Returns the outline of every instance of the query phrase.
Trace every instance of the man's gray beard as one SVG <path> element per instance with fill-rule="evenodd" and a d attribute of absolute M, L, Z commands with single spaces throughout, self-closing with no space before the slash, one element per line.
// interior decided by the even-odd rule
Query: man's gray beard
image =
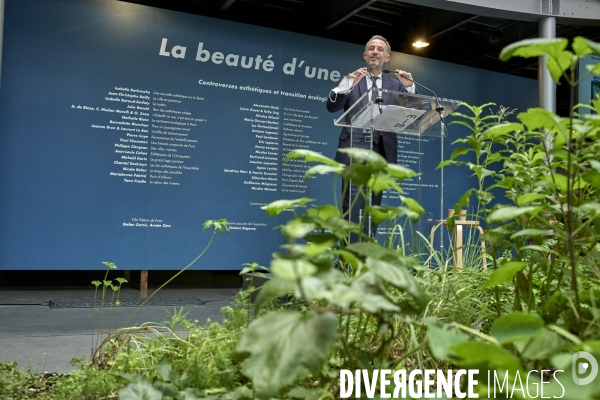
<path fill-rule="evenodd" d="M 383 63 L 379 63 L 379 61 L 376 65 L 372 65 L 370 62 L 366 61 L 368 62 L 366 63 L 368 68 L 370 69 L 374 69 L 380 67 L 384 66 L 383 65 Z"/>

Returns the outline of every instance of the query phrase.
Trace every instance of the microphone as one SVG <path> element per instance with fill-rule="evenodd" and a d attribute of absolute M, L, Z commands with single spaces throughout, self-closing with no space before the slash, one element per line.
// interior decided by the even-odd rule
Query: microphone
<path fill-rule="evenodd" d="M 432 90 L 423 85 L 404 75 L 401 75 L 402 77 L 427 90 L 434 94 L 435 97 L 438 98 L 437 94 Z M 385 69 L 381 72 L 386 73 L 393 73 L 394 71 L 387 69 Z"/>

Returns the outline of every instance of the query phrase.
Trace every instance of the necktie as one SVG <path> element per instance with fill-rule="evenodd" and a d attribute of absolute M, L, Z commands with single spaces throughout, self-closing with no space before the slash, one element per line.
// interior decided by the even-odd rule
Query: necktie
<path fill-rule="evenodd" d="M 373 142 L 375 145 L 379 144 L 381 137 L 380 132 L 378 131 L 374 131 L 373 134 Z M 378 89 L 377 83 L 378 78 L 380 77 L 371 75 L 372 80 L 373 84 L 372 88 Z M 374 93 L 377 93 L 376 96 L 379 95 L 379 90 L 378 90 Z M 370 94 L 370 98 L 373 93 L 372 91 Z"/>
<path fill-rule="evenodd" d="M 378 89 L 377 82 L 377 81 L 379 78 L 380 77 L 376 76 L 371 75 L 372 83 L 372 88 Z M 369 95 L 369 101 L 370 99 L 371 101 L 373 92 L 370 92 Z M 378 91 L 375 93 L 379 93 L 379 91 Z"/>

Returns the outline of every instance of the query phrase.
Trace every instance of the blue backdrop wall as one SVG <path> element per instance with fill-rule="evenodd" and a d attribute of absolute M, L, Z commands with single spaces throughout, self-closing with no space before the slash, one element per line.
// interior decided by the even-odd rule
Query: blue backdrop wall
<path fill-rule="evenodd" d="M 329 89 L 337 85 L 340 76 L 362 66 L 362 46 L 115 1 L 99 0 L 6 0 L 0 115 L 0 269 L 100 269 L 104 260 L 112 261 L 122 269 L 180 269 L 198 254 L 210 237 L 201 231 L 204 220 L 228 218 L 232 233 L 218 238 L 196 269 L 240 269 L 243 263 L 256 262 L 265 265 L 282 241 L 274 228 L 290 216 L 268 218 L 260 207 L 278 198 L 308 197 L 330 202 L 334 198 L 331 177 L 301 180 L 307 166 L 299 162 L 283 164 L 282 159 L 293 148 L 307 148 L 334 157 L 339 131 L 324 104 Z M 478 104 L 490 101 L 521 110 L 537 104 L 537 82 L 394 52 L 389 67 L 410 70 L 418 81 L 435 90 L 439 96 Z M 404 186 L 408 195 L 420 200 L 433 220 L 440 217 L 439 159 L 441 140 L 401 136 L 399 163 L 421 170 L 423 177 Z M 468 171 L 446 174 L 445 202 L 450 206 L 470 185 Z M 465 134 L 464 128 L 451 125 L 444 150 L 449 156 L 453 140 Z M 420 152 L 420 163 L 413 158 Z"/>

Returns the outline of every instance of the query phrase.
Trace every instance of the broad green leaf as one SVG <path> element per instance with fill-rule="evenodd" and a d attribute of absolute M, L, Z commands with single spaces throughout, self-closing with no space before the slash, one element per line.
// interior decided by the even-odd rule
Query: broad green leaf
<path fill-rule="evenodd" d="M 600 217 L 595 217 L 593 220 L 593 228 L 597 235 L 600 235 Z"/>
<path fill-rule="evenodd" d="M 560 192 L 565 193 L 567 192 L 568 182 L 567 183 L 567 178 L 565 175 L 559 174 L 553 174 L 551 175 L 546 175 L 544 178 L 545 180 L 554 184 Z"/>
<path fill-rule="evenodd" d="M 378 276 L 386 282 L 394 286 L 407 292 L 418 302 L 420 306 L 424 306 L 427 301 L 427 296 L 424 291 L 409 272 L 407 268 L 392 264 L 388 262 L 368 257 L 366 258 L 366 264 L 374 274 Z"/>
<path fill-rule="evenodd" d="M 538 331 L 540 329 L 544 327 L 544 321 L 536 314 L 532 314 L 518 313 L 514 312 L 503 316 L 494 321 L 490 331 L 491 336 L 498 340 L 502 344 L 512 343 L 516 341 L 522 341 L 531 339 Z"/>
<path fill-rule="evenodd" d="M 520 271 L 528 265 L 528 262 L 518 261 L 511 261 L 506 263 L 499 268 L 494 270 L 490 278 L 483 286 L 484 288 L 496 286 L 504 283 L 509 281 Z"/>
<path fill-rule="evenodd" d="M 567 70 L 571 65 L 576 63 L 578 59 L 574 54 L 569 51 L 565 50 L 558 55 L 558 58 L 551 57 L 547 59 L 546 65 L 553 79 L 556 83 L 560 83 L 560 77 L 562 76 L 563 72 Z"/>
<path fill-rule="evenodd" d="M 458 117 L 466 119 L 475 123 L 476 119 L 474 116 L 456 111 L 455 111 L 450 114 L 453 117 Z M 471 111 L 473 111 L 472 107 L 466 103 L 460 103 L 457 109 L 458 109 L 462 106 L 468 107 Z M 475 114 L 474 112 L 472 113 Z"/>
<path fill-rule="evenodd" d="M 600 162 L 593 160 L 589 160 L 589 164 L 591 168 L 585 173 L 582 175 L 583 179 L 593 185 L 595 189 L 600 189 Z"/>
<path fill-rule="evenodd" d="M 449 166 L 454 165 L 463 165 L 463 162 L 456 162 L 452 160 L 446 160 L 441 162 L 437 165 L 436 170 L 439 169 Z"/>
<path fill-rule="evenodd" d="M 322 388 L 307 388 L 299 386 L 290 390 L 287 394 L 286 398 L 300 399 L 307 400 L 318 400 L 328 396 L 328 392 Z"/>
<path fill-rule="evenodd" d="M 532 159 L 532 163 L 534 163 L 541 160 L 541 159 L 545 159 L 547 156 L 545 152 L 543 151 L 539 151 L 535 153 Z"/>
<path fill-rule="evenodd" d="M 340 152 L 345 153 L 355 162 L 365 163 L 367 165 L 376 170 L 381 170 L 388 165 L 387 161 L 383 157 L 377 153 L 373 151 L 366 149 L 355 147 L 351 148 L 347 148 L 339 149 Z"/>
<path fill-rule="evenodd" d="M 414 221 L 418 220 L 419 214 L 406 207 L 378 206 L 367 207 L 368 212 L 371 216 L 373 223 L 378 224 L 378 225 L 385 221 L 391 220 L 398 217 L 406 216 Z"/>
<path fill-rule="evenodd" d="M 584 38 L 580 37 L 575 37 L 572 42 L 572 47 L 575 53 L 578 57 L 582 57 L 588 54 L 592 53 L 592 49 L 588 46 L 587 42 Z"/>
<path fill-rule="evenodd" d="M 349 304 L 357 304 L 367 312 L 377 314 L 383 312 L 393 312 L 395 313 L 403 311 L 398 306 L 387 299 L 382 295 L 378 293 L 379 291 L 378 286 L 381 279 L 371 271 L 363 273 L 348 287 L 351 293 L 347 293 L 345 301 L 352 299 Z M 336 301 L 337 294 L 330 301 Z"/>
<path fill-rule="evenodd" d="M 294 218 L 282 227 L 282 233 L 287 239 L 292 238 L 301 238 L 317 229 L 317 225 L 313 222 L 307 222 L 305 218 Z"/>
<path fill-rule="evenodd" d="M 476 135 L 472 135 L 468 137 L 467 138 L 467 142 L 471 147 L 477 151 L 478 154 L 480 147 L 481 149 L 481 144 L 480 139 L 475 136 Z"/>
<path fill-rule="evenodd" d="M 329 271 L 333 268 L 335 258 L 333 253 L 331 253 L 332 248 L 329 246 L 325 248 L 326 251 L 319 252 L 316 247 L 312 244 L 305 245 L 307 257 L 310 257 L 311 262 L 317 267 L 320 273 L 324 271 Z"/>
<path fill-rule="evenodd" d="M 475 124 L 458 120 L 460 121 L 453 121 L 449 124 L 454 125 L 461 125 L 467 128 L 472 132 L 476 132 L 476 128 L 475 130 L 473 126 Z M 456 115 L 453 113 L 450 115 L 455 116 L 462 116 L 460 115 Z"/>
<path fill-rule="evenodd" d="M 341 166 L 320 165 L 316 165 L 307 170 L 303 178 L 305 180 L 312 176 L 317 175 L 323 175 L 331 173 L 339 174 L 343 171 L 345 167 Z"/>
<path fill-rule="evenodd" d="M 423 207 L 415 200 L 411 198 L 400 196 L 400 198 L 405 205 L 412 211 L 418 214 L 418 216 L 421 216 L 424 212 L 425 211 Z"/>
<path fill-rule="evenodd" d="M 450 346 L 451 353 L 459 360 L 458 363 L 461 367 L 469 368 L 474 367 L 486 367 L 492 369 L 502 369 L 514 374 L 518 371 L 522 371 L 522 368 L 518 360 L 510 352 L 503 348 L 489 343 L 474 341 L 465 341 Z"/>
<path fill-rule="evenodd" d="M 285 158 L 286 162 L 292 159 L 304 158 L 305 162 L 316 162 L 335 167 L 343 166 L 344 165 L 315 151 L 304 149 L 298 149 L 290 152 Z"/>
<path fill-rule="evenodd" d="M 588 125 L 592 125 L 593 127 L 600 126 L 600 115 L 596 114 L 577 114 L 578 117 L 584 119 Z M 597 112 L 600 110 L 600 100 L 598 100 L 598 93 L 595 101 L 594 99 L 592 102 L 593 107 L 583 104 L 581 106 L 592 111 Z"/>
<path fill-rule="evenodd" d="M 338 241 L 336 240 L 331 240 L 329 241 L 317 244 L 310 243 L 305 246 L 305 253 L 307 257 L 312 258 L 323 253 L 332 248 L 332 246 Z"/>
<path fill-rule="evenodd" d="M 586 214 L 596 216 L 600 215 L 600 203 L 596 202 L 589 202 L 585 204 L 584 204 L 577 208 L 577 210 Z"/>
<path fill-rule="evenodd" d="M 572 184 L 572 189 L 576 191 L 580 190 L 587 187 L 589 185 L 583 180 L 584 179 L 578 178 L 574 180 Z"/>
<path fill-rule="evenodd" d="M 544 396 L 558 398 L 582 400 L 597 400 L 600 394 L 600 385 L 598 385 L 598 378 L 595 378 L 591 383 L 583 385 L 575 384 L 572 378 L 575 376 L 582 377 L 579 372 L 572 370 L 573 366 L 573 351 L 566 353 L 562 353 L 552 357 L 552 363 L 555 368 L 565 371 L 557 376 L 560 378 L 560 386 L 554 382 L 550 384 L 544 385 Z M 588 351 L 596 361 L 600 359 L 600 353 L 596 353 Z M 580 359 L 576 361 L 582 362 L 586 359 Z M 546 395 L 546 389 L 548 389 L 548 395 Z"/>
<path fill-rule="evenodd" d="M 330 204 L 326 204 L 324 205 L 320 205 L 315 208 L 308 209 L 306 214 L 313 216 L 326 220 L 331 217 L 340 217 L 340 212 L 338 208 Z"/>
<path fill-rule="evenodd" d="M 163 397 L 163 399 L 166 398 L 166 399 L 175 398 L 179 397 L 179 393 L 178 389 L 175 385 L 157 380 L 153 381 L 153 386 L 162 393 Z"/>
<path fill-rule="evenodd" d="M 328 359 L 330 350 L 336 339 L 337 334 L 336 330 L 337 318 L 329 312 L 319 314 L 310 312 L 305 314 L 293 311 L 276 311 L 254 320 L 243 335 L 236 350 L 250 353 L 250 357 L 243 363 L 242 371 L 246 376 L 250 377 L 259 396 L 263 398 L 276 397 L 284 387 L 294 384 L 306 370 L 317 375 L 322 370 L 324 361 Z"/>
<path fill-rule="evenodd" d="M 470 202 L 470 198 L 471 196 L 474 191 L 474 189 L 468 189 L 459 199 L 457 203 L 456 203 L 454 207 L 454 211 L 455 215 L 460 215 L 461 210 L 468 207 Z"/>
<path fill-rule="evenodd" d="M 429 319 L 433 317 L 429 317 L 427 322 L 429 347 L 433 355 L 436 360 L 450 361 L 451 353 L 449 347 L 455 344 L 468 340 L 468 336 L 457 330 L 444 329 L 444 327 L 438 326 L 437 322 Z"/>
<path fill-rule="evenodd" d="M 485 168 L 485 167 L 471 163 L 467 163 L 467 164 L 471 170 L 473 170 L 480 181 L 484 179 L 484 178 L 488 176 L 492 176 L 496 173 L 493 171 Z"/>
<path fill-rule="evenodd" d="M 562 132 L 558 132 L 551 134 L 553 147 L 555 149 L 562 149 L 566 142 L 566 135 Z"/>
<path fill-rule="evenodd" d="M 222 399 L 212 396 L 202 396 L 196 388 L 188 387 L 178 393 L 181 399 L 182 400 L 220 400 Z M 247 399 L 252 398 L 243 395 L 249 393 L 250 397 L 252 393 L 246 386 L 242 386 L 235 389 L 231 394 L 230 400 L 238 400 Z M 246 391 L 242 392 L 243 388 Z"/>
<path fill-rule="evenodd" d="M 359 302 L 361 290 L 356 290 L 356 288 L 342 283 L 337 283 L 332 286 L 330 291 L 323 293 L 323 297 L 328 297 L 327 300 L 330 305 L 338 307 L 342 309 L 348 309 L 355 306 Z"/>
<path fill-rule="evenodd" d="M 487 139 L 492 139 L 517 131 L 523 131 L 524 129 L 523 125 L 518 123 L 509 123 L 505 122 L 500 124 L 492 126 L 485 131 L 482 136 Z"/>
<path fill-rule="evenodd" d="M 474 150 L 472 149 L 460 147 L 459 147 L 455 149 L 450 157 L 450 160 L 454 160 L 457 157 L 464 154 L 468 154 L 470 152 Z"/>
<path fill-rule="evenodd" d="M 313 301 L 320 300 L 326 297 L 327 291 L 326 283 L 318 277 L 312 276 L 308 276 L 310 277 L 303 278 L 295 288 L 295 294 L 297 298 L 304 298 L 304 295 L 308 301 Z M 299 290 L 301 286 L 302 290 Z"/>
<path fill-rule="evenodd" d="M 560 130 L 561 124 L 561 118 L 555 114 L 547 110 L 538 107 L 529 109 L 525 112 L 519 113 L 517 118 L 531 130 L 542 129 L 552 132 L 556 132 Z"/>
<path fill-rule="evenodd" d="M 562 38 L 557 38 L 547 39 L 542 38 L 538 39 L 529 39 L 520 41 L 512 44 L 504 48 L 501 52 L 499 58 L 503 61 L 507 61 L 514 56 L 518 56 L 528 58 L 542 56 L 546 55 L 558 58 L 562 52 L 566 49 L 568 43 L 568 39 Z"/>
<path fill-rule="evenodd" d="M 293 293 L 296 287 L 296 282 L 288 279 L 278 278 L 280 277 L 274 277 L 266 282 L 260 289 L 256 298 L 255 307 L 258 310 L 265 304 L 274 299 Z"/>
<path fill-rule="evenodd" d="M 119 399 L 126 400 L 163 400 L 163 394 L 159 390 L 155 389 L 151 383 L 145 380 L 137 380 L 130 383 L 125 387 L 118 392 Z"/>
<path fill-rule="evenodd" d="M 314 233 L 316 234 L 307 235 L 303 238 L 309 243 L 316 244 L 321 244 L 327 242 L 336 242 L 340 239 L 338 237 L 330 233 Z"/>
<path fill-rule="evenodd" d="M 543 211 L 543 207 L 539 206 L 517 207 L 513 206 L 509 206 L 496 209 L 488 216 L 488 221 L 492 223 L 497 222 L 495 223 L 502 222 L 512 220 L 518 217 L 526 215 L 535 215 L 542 211 Z"/>
<path fill-rule="evenodd" d="M 593 125 L 600 126 L 600 95 L 596 95 L 596 98 L 593 100 L 591 102 L 593 109 L 593 110 L 596 114 L 595 116 L 599 118 L 594 118 L 594 119 L 596 122 L 597 123 Z"/>
<path fill-rule="evenodd" d="M 355 254 L 349 251 L 342 249 L 338 249 L 333 251 L 334 255 L 335 254 L 342 258 L 341 259 L 340 261 L 347 263 L 351 266 L 353 271 L 357 271 L 363 264 Z"/>
<path fill-rule="evenodd" d="M 542 360 L 550 358 L 554 354 L 556 354 L 568 343 L 560 337 L 557 333 L 544 329 L 537 333 L 531 342 L 527 344 L 522 354 L 523 357 L 530 360 Z"/>
<path fill-rule="evenodd" d="M 274 275 L 283 279 L 295 280 L 315 274 L 318 270 L 317 266 L 307 260 L 303 259 L 292 260 L 288 259 L 273 259 L 271 262 L 270 270 Z"/>
<path fill-rule="evenodd" d="M 546 254 L 550 252 L 551 253 L 555 253 L 550 249 L 546 247 L 537 245 L 527 245 L 522 247 L 518 250 L 531 251 L 537 251 Z"/>
<path fill-rule="evenodd" d="M 519 231 L 518 231 L 510 236 L 511 239 L 524 236 L 528 237 L 545 236 L 553 236 L 554 232 L 550 230 L 530 229 L 524 229 Z"/>
<path fill-rule="evenodd" d="M 264 210 L 266 210 L 268 215 L 275 216 L 286 210 L 292 210 L 297 207 L 301 207 L 310 202 L 314 201 L 314 199 L 306 198 L 298 198 L 300 199 L 281 200 L 277 200 L 268 204 L 268 205 L 261 207 Z"/>
<path fill-rule="evenodd" d="M 384 170 L 391 176 L 397 179 L 401 182 L 405 179 L 415 177 L 421 174 L 415 172 L 408 168 L 401 166 L 397 164 L 387 164 Z"/>
<path fill-rule="evenodd" d="M 495 106 L 496 104 L 492 102 L 486 103 L 480 106 L 473 106 L 467 103 L 463 102 L 462 102 L 458 104 L 459 109 L 461 107 L 465 107 L 469 109 L 472 113 L 476 117 L 480 116 L 484 109 L 491 106 Z M 464 117 L 470 119 L 474 117 L 472 117 L 467 115 L 461 114 L 457 112 L 454 112 L 450 115 L 460 115 Z"/>
<path fill-rule="evenodd" d="M 374 314 L 378 314 L 382 312 L 388 312 L 397 313 L 401 311 L 400 307 L 394 304 L 389 301 L 383 296 L 378 294 L 374 294 L 367 291 L 359 291 L 356 289 L 356 285 L 353 285 L 353 293 L 356 298 L 355 302 L 361 306 L 366 312 Z"/>
<path fill-rule="evenodd" d="M 593 340 L 587 340 L 583 342 L 580 346 L 582 350 L 587 352 L 590 353 L 599 353 L 600 351 L 600 340 L 596 339 L 591 339 Z"/>
<path fill-rule="evenodd" d="M 589 163 L 590 167 L 594 169 L 595 171 L 600 172 L 600 162 L 596 160 L 589 160 Z"/>
<path fill-rule="evenodd" d="M 404 210 L 399 207 L 383 206 L 385 207 L 377 206 L 373 206 L 366 209 L 372 220 L 372 222 L 378 225 L 386 221 L 390 221 L 398 217 L 405 215 L 404 211 L 411 212 L 407 209 Z"/>
<path fill-rule="evenodd" d="M 371 181 L 372 175 L 379 172 L 370 166 L 361 164 L 351 164 L 342 171 L 341 176 L 348 181 L 352 181 L 353 184 L 365 186 Z"/>
<path fill-rule="evenodd" d="M 179 374 L 173 370 L 171 366 L 166 359 L 162 359 L 159 363 L 155 365 L 155 369 L 159 375 L 164 381 L 178 384 L 179 380 Z"/>
<path fill-rule="evenodd" d="M 545 194 L 531 193 L 527 193 L 518 197 L 517 200 L 518 205 L 521 206 L 530 202 L 533 201 L 544 199 L 547 197 Z"/>
<path fill-rule="evenodd" d="M 600 43 L 594 42 L 588 39 L 581 37 L 578 37 L 574 38 L 574 45 L 575 43 L 576 42 L 583 41 L 595 55 L 600 56 Z"/>
<path fill-rule="evenodd" d="M 286 243 L 281 246 L 282 249 L 287 250 L 287 254 L 289 254 L 289 257 L 282 252 L 276 253 L 275 258 L 280 259 L 294 259 L 304 257 L 307 245 L 298 243 L 294 241 L 290 243 Z"/>
<path fill-rule="evenodd" d="M 117 268 L 116 264 L 115 264 L 111 262 L 103 262 L 103 264 L 107 266 L 108 269 L 117 269 Z"/>
<path fill-rule="evenodd" d="M 367 242 L 359 242 L 357 243 L 353 243 L 347 246 L 346 245 L 346 249 L 364 257 L 370 257 L 378 259 L 384 259 L 382 258 L 392 257 L 394 258 L 400 256 L 394 251 L 386 248 L 377 243 Z"/>
<path fill-rule="evenodd" d="M 600 63 L 596 63 L 598 64 L 590 65 L 586 65 L 586 70 L 587 70 L 593 74 L 597 74 L 596 75 L 600 74 Z"/>
<path fill-rule="evenodd" d="M 371 187 L 374 193 L 378 194 L 385 190 L 391 191 L 391 189 L 395 189 L 395 191 L 399 193 L 403 191 L 396 182 L 396 179 L 382 174 L 375 176 L 371 176 L 371 178 L 367 185 L 367 186 Z"/>
<path fill-rule="evenodd" d="M 359 224 L 349 221 L 343 218 L 337 217 L 331 217 L 322 222 L 323 228 L 328 229 L 336 236 L 341 239 L 342 238 L 347 238 L 350 232 L 357 233 L 361 231 Z"/>
<path fill-rule="evenodd" d="M 551 363 L 554 368 L 559 369 L 565 370 L 566 369 L 570 366 L 572 362 L 573 354 L 571 353 L 559 353 L 551 357 Z"/>
<path fill-rule="evenodd" d="M 204 222 L 203 226 L 203 230 L 206 231 L 207 229 L 212 228 L 214 232 L 225 233 L 229 233 L 228 221 L 225 219 L 220 219 L 218 220 L 208 220 Z"/>

